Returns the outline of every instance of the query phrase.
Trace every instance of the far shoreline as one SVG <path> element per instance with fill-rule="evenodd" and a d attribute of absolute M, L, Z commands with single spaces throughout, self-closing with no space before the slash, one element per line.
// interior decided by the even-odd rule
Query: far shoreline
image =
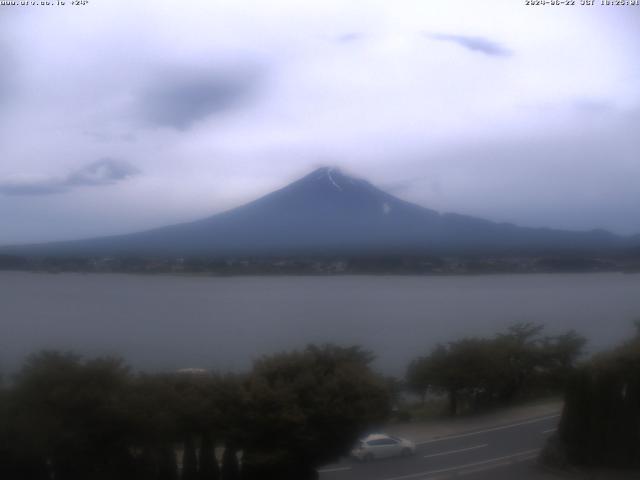
<path fill-rule="evenodd" d="M 440 273 L 408 273 L 386 272 L 354 272 L 332 273 L 292 273 L 288 272 L 276 273 L 258 273 L 246 272 L 224 273 L 202 272 L 151 272 L 129 271 L 83 271 L 71 270 L 57 271 L 35 270 L 0 270 L 0 274 L 21 274 L 48 275 L 52 276 L 63 275 L 101 276 L 120 275 L 147 277 L 194 278 L 214 278 L 218 279 L 229 278 L 306 278 L 310 277 L 317 278 L 372 277 L 415 278 L 449 278 L 472 277 L 477 278 L 481 277 L 524 276 L 561 275 L 569 276 L 600 275 L 610 275 L 614 274 L 625 275 L 639 275 L 640 271 L 609 270 L 603 271 L 527 271 L 477 272 Z"/>

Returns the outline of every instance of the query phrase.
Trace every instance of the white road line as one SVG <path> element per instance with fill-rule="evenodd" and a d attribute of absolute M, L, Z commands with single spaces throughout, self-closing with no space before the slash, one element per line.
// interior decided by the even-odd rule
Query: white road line
<path fill-rule="evenodd" d="M 543 434 L 548 434 L 556 431 L 557 429 L 555 428 L 551 428 L 553 429 L 544 430 L 540 433 Z"/>
<path fill-rule="evenodd" d="M 456 476 L 463 476 L 470 475 L 481 472 L 485 472 L 491 470 L 512 465 L 515 461 L 504 461 L 489 465 L 481 466 L 464 470 L 459 472 L 457 472 Z M 525 461 L 533 459 L 537 455 L 522 457 L 518 458 L 517 462 Z"/>
<path fill-rule="evenodd" d="M 482 445 L 478 445 L 470 447 L 454 450 L 443 452 L 427 455 L 424 456 L 424 458 L 429 458 L 448 455 L 477 449 L 483 448 L 488 446 L 488 444 L 480 444 Z"/>
<path fill-rule="evenodd" d="M 420 442 L 416 442 L 416 445 L 421 445 L 454 439 L 463 438 L 480 434 L 512 428 L 524 425 L 527 425 L 547 420 L 552 418 L 556 418 L 560 416 L 560 414 L 551 415 L 530 420 L 512 424 L 496 427 L 491 428 L 473 432 L 442 437 L 426 441 Z"/>
<path fill-rule="evenodd" d="M 442 469 L 420 472 L 401 476 L 385 478 L 384 480 L 401 480 L 424 477 L 431 475 L 465 469 L 494 463 L 498 466 L 502 466 L 510 462 L 502 462 L 505 460 L 512 460 L 522 456 L 518 461 L 525 461 L 531 459 L 533 454 L 539 453 L 540 449 L 532 449 L 505 456 L 498 457 L 482 461 Z"/>
<path fill-rule="evenodd" d="M 504 461 L 498 462 L 493 464 L 480 466 L 472 468 L 466 469 L 457 473 L 457 476 L 463 476 L 470 475 L 475 473 L 482 472 L 494 469 L 511 465 L 511 461 Z"/>
<path fill-rule="evenodd" d="M 335 467 L 337 468 L 332 468 L 316 470 L 319 472 L 317 473 L 325 473 L 343 471 L 347 471 L 352 469 L 352 467 Z"/>

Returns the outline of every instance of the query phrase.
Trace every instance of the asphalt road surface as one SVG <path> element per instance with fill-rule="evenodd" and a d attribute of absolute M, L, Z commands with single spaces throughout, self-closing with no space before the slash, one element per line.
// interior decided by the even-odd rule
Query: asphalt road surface
<path fill-rule="evenodd" d="M 461 434 L 454 435 L 417 444 L 415 456 L 376 460 L 366 463 L 361 463 L 348 458 L 337 464 L 327 466 L 319 470 L 321 480 L 443 480 L 449 478 L 466 478 L 470 480 L 529 479 L 537 479 L 544 475 L 535 467 L 536 458 L 545 441 L 557 426 L 559 415 L 552 415 Z"/>

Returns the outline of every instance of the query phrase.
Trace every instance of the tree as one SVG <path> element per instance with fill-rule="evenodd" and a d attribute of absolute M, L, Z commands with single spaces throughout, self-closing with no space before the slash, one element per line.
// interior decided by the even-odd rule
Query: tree
<path fill-rule="evenodd" d="M 178 473 L 176 461 L 175 451 L 172 445 L 166 443 L 162 443 L 157 447 L 158 456 L 157 475 L 154 477 L 158 480 L 178 480 Z"/>
<path fill-rule="evenodd" d="M 412 360 L 407 368 L 407 371 L 405 376 L 407 388 L 412 392 L 420 396 L 421 402 L 424 406 L 426 396 L 429 388 L 433 384 L 433 380 L 430 375 L 431 369 L 429 364 L 428 357 L 419 357 L 419 358 Z"/>
<path fill-rule="evenodd" d="M 16 410 L 13 392 L 1 385 L 0 390 L 0 478 L 7 480 L 49 480 L 50 474 L 47 468 L 44 457 L 34 452 L 26 438 L 17 428 L 15 421 Z"/>
<path fill-rule="evenodd" d="M 424 396 L 428 389 L 447 393 L 450 415 L 458 415 L 463 399 L 473 409 L 499 402 L 509 402 L 533 386 L 535 377 L 543 377 L 546 383 L 560 388 L 579 357 L 585 344 L 585 339 L 572 331 L 555 337 L 541 338 L 542 326 L 529 323 L 520 323 L 512 326 L 505 332 L 493 338 L 466 338 L 443 345 L 437 345 L 428 356 L 420 357 L 411 362 L 407 370 L 406 381 L 412 390 Z"/>
<path fill-rule="evenodd" d="M 549 388 L 556 390 L 563 390 L 569 377 L 574 370 L 579 360 L 583 356 L 584 347 L 587 343 L 586 339 L 572 330 L 560 335 L 553 337 L 545 337 L 541 344 L 541 349 L 543 361 L 540 370 L 542 372 L 543 382 Z"/>
<path fill-rule="evenodd" d="M 225 445 L 222 462 L 221 476 L 221 480 L 238 480 L 240 477 L 240 473 L 237 455 L 238 454 L 237 449 L 232 441 L 228 441 Z"/>
<path fill-rule="evenodd" d="M 487 398 L 492 398 L 499 382 L 497 359 L 494 349 L 494 343 L 484 339 L 469 338 L 444 345 L 437 345 L 428 357 L 422 357 L 412 363 L 408 372 L 412 384 L 424 389 L 429 388 L 433 390 L 446 393 L 449 401 L 449 415 L 456 415 L 460 408 L 460 401 L 464 399 L 470 402 L 475 406 Z"/>
<path fill-rule="evenodd" d="M 640 467 L 640 332 L 634 339 L 613 350 L 595 356 L 592 360 L 573 372 L 570 377 L 565 396 L 565 404 L 557 435 L 552 444 L 557 457 L 564 458 L 570 463 L 595 466 L 624 467 Z M 545 450 L 548 457 L 551 446 Z"/>
<path fill-rule="evenodd" d="M 151 477 L 170 480 L 177 479 L 176 450 L 181 445 L 183 449 L 183 472 L 191 479 L 197 472 L 197 461 L 195 451 L 195 439 L 203 422 L 203 413 L 209 400 L 208 377 L 204 376 L 178 373 L 163 373 L 153 375 L 143 374 L 136 377 L 132 383 L 128 401 L 128 412 L 134 423 L 135 436 L 132 440 L 132 446 L 143 453 L 140 460 L 143 468 Z"/>
<path fill-rule="evenodd" d="M 507 332 L 496 337 L 496 353 L 501 357 L 499 363 L 501 367 L 500 372 L 502 376 L 499 397 L 504 402 L 509 402 L 524 388 L 538 366 L 542 365 L 543 361 L 540 346 L 541 339 L 540 334 L 545 326 L 527 322 L 514 324 L 508 328 Z"/>
<path fill-rule="evenodd" d="M 218 474 L 221 479 L 235 480 L 239 475 L 239 466 L 237 456 L 239 448 L 245 450 L 245 446 L 254 428 L 249 412 L 248 393 L 246 387 L 246 376 L 229 374 L 218 378 L 213 386 L 214 392 L 211 396 L 211 404 L 207 411 L 207 417 L 212 427 L 208 430 L 216 434 L 219 441 L 224 444 L 224 449 L 222 461 Z M 211 465 L 217 472 L 217 463 Z"/>
<path fill-rule="evenodd" d="M 389 400 L 384 381 L 370 370 L 371 354 L 356 347 L 345 348 L 329 345 L 321 347 L 309 346 L 304 350 L 270 356 L 257 361 L 246 383 L 251 430 L 244 446 L 243 468 L 244 478 L 273 478 L 302 480 L 316 478 L 318 466 L 335 460 L 349 451 L 357 439 L 367 427 L 385 417 L 389 410 Z"/>
<path fill-rule="evenodd" d="M 185 438 L 182 465 L 182 480 L 198 480 L 198 464 L 195 444 L 193 436 L 189 435 Z"/>
<path fill-rule="evenodd" d="M 132 460 L 129 450 L 129 438 L 130 428 L 123 404 L 128 380 L 128 368 L 118 359 L 105 358 L 82 362 L 76 355 L 53 352 L 44 352 L 29 358 L 16 380 L 14 391 L 16 429 L 24 439 L 23 443 L 33 457 L 48 461 L 51 475 L 60 480 L 127 478 L 132 472 Z"/>
<path fill-rule="evenodd" d="M 177 428 L 183 444 L 182 475 L 182 480 L 197 480 L 199 467 L 196 450 L 196 438 L 201 438 L 206 434 L 211 434 L 215 423 L 215 377 L 206 372 L 200 371 L 182 371 L 172 376 L 170 384 L 176 394 L 176 413 Z"/>
<path fill-rule="evenodd" d="M 199 462 L 199 480 L 218 480 L 220 475 L 218 462 L 215 453 L 215 444 L 210 433 L 206 432 L 202 435 Z"/>

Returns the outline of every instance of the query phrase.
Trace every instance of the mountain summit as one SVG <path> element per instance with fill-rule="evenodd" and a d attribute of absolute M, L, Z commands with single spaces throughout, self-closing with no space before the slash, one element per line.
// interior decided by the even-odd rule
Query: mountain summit
<path fill-rule="evenodd" d="M 165 227 L 133 234 L 67 242 L 61 242 L 12 248 L 7 250 L 23 253 L 88 255 L 164 255 L 168 256 L 291 255 L 394 253 L 461 253 L 465 252 L 502 253 L 557 251 L 584 251 L 607 250 L 625 245 L 629 241 L 605 231 L 578 232 L 547 229 L 525 228 L 457 214 L 443 214 L 399 199 L 377 188 L 367 181 L 349 176 L 335 168 L 323 167 L 284 187 L 245 205 L 198 221 Z"/>

